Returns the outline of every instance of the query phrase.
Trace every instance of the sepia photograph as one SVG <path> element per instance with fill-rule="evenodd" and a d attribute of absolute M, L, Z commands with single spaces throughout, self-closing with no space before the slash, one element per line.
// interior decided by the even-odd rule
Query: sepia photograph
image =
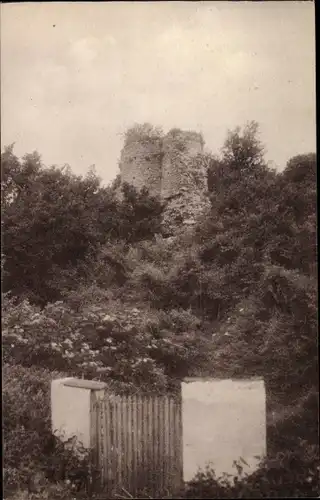
<path fill-rule="evenodd" d="M 244 498 L 320 498 L 318 323 L 315 1 L 200 1 L 5 2 L 1 4 L 1 248 L 3 499 L 8 500 L 221 499 Z"/>

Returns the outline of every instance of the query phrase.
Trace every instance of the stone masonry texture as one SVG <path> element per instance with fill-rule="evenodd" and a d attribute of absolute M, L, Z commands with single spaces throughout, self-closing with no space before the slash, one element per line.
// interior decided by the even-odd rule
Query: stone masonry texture
<path fill-rule="evenodd" d="M 162 144 L 160 139 L 135 141 L 125 145 L 121 153 L 120 166 L 121 181 L 132 185 L 139 190 L 145 187 L 148 189 L 150 194 L 154 196 L 160 196 L 161 188 L 161 173 L 162 167 L 161 163 L 162 155 Z"/>
<path fill-rule="evenodd" d="M 184 224 L 189 225 L 194 224 L 196 219 L 208 205 L 207 193 L 207 173 L 205 163 L 203 159 L 203 140 L 201 134 L 194 132 L 173 129 L 165 137 L 137 137 L 132 141 L 126 142 L 121 153 L 120 166 L 121 183 L 127 182 L 139 190 L 145 186 L 151 195 L 160 197 L 165 205 L 163 220 L 164 229 L 170 234 L 174 233 L 175 228 Z"/>

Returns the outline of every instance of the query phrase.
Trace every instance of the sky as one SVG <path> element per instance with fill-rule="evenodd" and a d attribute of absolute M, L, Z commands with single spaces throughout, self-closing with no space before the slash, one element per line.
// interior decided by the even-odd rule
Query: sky
<path fill-rule="evenodd" d="M 207 146 L 214 153 L 218 153 L 229 130 L 255 119 L 260 125 L 260 138 L 266 147 L 266 159 L 281 171 L 289 158 L 297 154 L 316 152 L 315 57 L 315 23 L 313 2 L 221 2 L 107 2 L 95 3 L 41 2 L 1 5 L 1 147 L 15 142 L 15 153 L 20 156 L 37 149 L 46 165 L 69 165 L 76 174 L 85 174 L 93 163 L 104 183 L 110 182 L 118 174 L 118 164 L 125 130 L 135 123 L 149 122 L 162 127 L 165 132 L 174 127 L 202 132 Z"/>

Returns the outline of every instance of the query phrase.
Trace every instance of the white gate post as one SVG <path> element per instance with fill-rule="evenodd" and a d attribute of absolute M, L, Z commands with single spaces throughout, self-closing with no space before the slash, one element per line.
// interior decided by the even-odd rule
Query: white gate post
<path fill-rule="evenodd" d="M 94 444 L 94 438 L 92 430 L 94 423 L 92 420 L 94 417 L 94 412 L 92 412 L 93 403 L 96 399 L 103 398 L 107 387 L 107 383 L 71 378 L 64 378 L 52 381 L 51 388 L 51 412 L 52 432 L 60 438 L 64 442 L 73 438 L 84 448 L 89 450 Z"/>
<path fill-rule="evenodd" d="M 255 378 L 244 380 L 228 379 L 200 378 L 186 378 L 182 383 L 182 409 L 184 480 L 189 481 L 194 477 L 199 468 L 204 469 L 208 465 L 214 469 L 218 476 L 225 472 L 233 476 L 238 472 L 233 466 L 233 460 L 238 461 L 241 456 L 250 467 L 244 467 L 245 472 L 254 472 L 258 465 L 257 455 L 263 458 L 266 454 L 266 391 L 263 379 Z"/>

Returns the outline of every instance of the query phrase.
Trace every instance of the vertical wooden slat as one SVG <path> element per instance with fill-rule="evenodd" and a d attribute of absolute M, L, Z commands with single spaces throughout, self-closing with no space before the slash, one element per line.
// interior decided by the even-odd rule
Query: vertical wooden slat
<path fill-rule="evenodd" d="M 126 441 L 126 399 L 124 396 L 121 400 L 121 440 L 122 446 L 121 444 L 122 452 L 122 477 L 123 485 L 127 490 L 127 456 L 126 452 L 127 448 Z"/>
<path fill-rule="evenodd" d="M 114 447 L 115 443 L 114 434 L 114 403 L 113 398 L 108 397 L 107 402 L 107 416 L 106 424 L 107 444 L 106 463 L 110 469 L 108 476 L 111 480 L 110 487 L 112 487 L 115 480 L 115 464 Z"/>
<path fill-rule="evenodd" d="M 106 401 L 104 400 L 100 402 L 99 409 L 99 431 L 100 437 L 99 442 L 99 462 L 101 474 L 101 481 L 103 486 L 107 472 L 107 470 L 105 464 L 105 454 L 106 456 L 105 445 L 106 438 L 105 427 L 106 409 L 105 407 Z"/>
<path fill-rule="evenodd" d="M 168 445 L 168 400 L 167 396 L 164 397 L 163 406 L 163 460 L 163 482 L 162 487 L 163 489 L 163 493 L 165 493 L 167 481 L 168 469 L 167 465 Z"/>
<path fill-rule="evenodd" d="M 145 440 L 146 444 L 145 449 L 146 474 L 146 483 L 147 481 L 149 495 L 152 494 L 152 484 L 151 473 L 150 452 L 150 441 L 149 422 L 150 418 L 149 411 L 149 397 L 148 395 L 145 399 Z"/>
<path fill-rule="evenodd" d="M 166 464 L 165 477 L 165 488 L 168 493 L 170 490 L 170 486 L 172 471 L 170 467 L 170 436 L 171 438 L 170 426 L 171 422 L 170 421 L 170 401 L 171 403 L 170 397 L 166 397 L 166 423 L 165 427 L 166 432 L 165 449 L 165 460 Z"/>
<path fill-rule="evenodd" d="M 170 468 L 171 472 L 170 489 L 170 493 L 174 493 L 174 487 L 175 479 L 177 471 L 176 472 L 175 453 L 175 420 L 174 422 L 175 416 L 175 401 L 171 396 L 170 401 Z"/>
<path fill-rule="evenodd" d="M 169 397 L 166 395 L 164 403 L 164 489 L 166 496 L 169 485 L 169 482 L 171 471 L 169 467 L 169 452 L 170 426 L 169 403 L 170 405 Z"/>
<path fill-rule="evenodd" d="M 148 474 L 148 480 L 150 491 L 150 495 L 154 498 L 153 479 L 153 468 L 152 445 L 152 414 L 151 397 L 149 396 L 147 400 L 147 452 Z"/>
<path fill-rule="evenodd" d="M 144 458 L 143 454 L 144 448 L 144 435 L 143 437 L 144 427 L 143 419 L 144 413 L 144 398 L 141 394 L 140 398 L 139 411 L 139 451 L 140 455 L 139 476 L 139 489 L 144 488 Z"/>
<path fill-rule="evenodd" d="M 149 493 L 150 494 L 151 494 L 151 490 L 150 463 L 150 457 L 149 448 L 150 444 L 149 433 L 149 398 L 147 395 L 145 398 L 145 408 L 144 412 L 145 416 L 145 452 L 146 474 L 146 481 Z"/>
<path fill-rule="evenodd" d="M 116 397 L 114 397 L 112 401 L 112 443 L 113 449 L 112 447 L 113 467 L 115 481 L 115 484 L 119 483 L 118 482 L 117 451 L 117 404 Z"/>
<path fill-rule="evenodd" d="M 120 467 L 119 460 L 120 462 L 119 451 L 119 400 L 118 396 L 116 396 L 115 401 L 114 418 L 115 440 L 115 451 L 116 473 L 116 483 L 117 489 L 120 485 L 121 479 Z"/>
<path fill-rule="evenodd" d="M 145 463 L 144 450 L 145 452 L 144 441 L 144 400 L 145 400 L 144 396 L 141 396 L 140 405 L 139 421 L 140 441 L 140 488 L 144 488 L 145 478 L 144 469 L 145 471 Z"/>
<path fill-rule="evenodd" d="M 165 401 L 165 397 L 162 397 L 160 401 L 160 408 L 161 430 L 161 448 L 160 452 L 161 460 L 161 494 L 163 495 L 164 491 L 165 483 L 164 484 L 165 472 L 165 459 L 164 461 L 165 453 Z"/>
<path fill-rule="evenodd" d="M 93 450 L 91 451 L 96 450 L 97 441 L 98 439 L 97 434 L 98 432 L 96 415 L 98 406 L 98 402 L 96 396 L 95 391 L 91 391 L 90 400 L 90 448 Z M 94 457 L 95 453 L 93 451 L 92 455 L 92 459 L 94 459 Z"/>
<path fill-rule="evenodd" d="M 169 428 L 170 437 L 169 441 L 170 445 L 169 454 L 170 452 L 170 469 L 171 473 L 170 482 L 170 493 L 172 493 L 173 481 L 174 478 L 176 473 L 174 459 L 175 452 L 174 451 L 174 409 L 175 411 L 174 405 L 174 401 L 171 397 L 170 400 L 170 430 Z"/>
<path fill-rule="evenodd" d="M 124 417 L 125 399 L 122 397 L 119 402 L 120 404 L 120 430 L 121 452 L 121 462 L 122 484 L 125 489 L 126 487 L 126 462 L 125 447 L 124 426 Z"/>
<path fill-rule="evenodd" d="M 116 458 L 117 480 L 116 485 L 118 489 L 120 485 L 121 487 L 121 462 L 120 437 L 119 433 L 120 427 L 120 421 L 119 423 L 120 417 L 119 399 L 118 395 L 115 399 L 115 417 L 114 422 L 116 434 L 116 443 L 115 441 L 116 449 Z"/>
<path fill-rule="evenodd" d="M 137 494 L 138 486 L 137 473 L 139 465 L 138 441 L 138 431 L 137 433 L 138 426 L 137 422 L 138 416 L 138 410 L 137 401 L 138 403 L 137 395 L 135 395 L 132 402 L 133 414 L 134 419 L 133 420 L 134 427 L 133 428 L 133 443 L 134 465 L 134 482 L 135 494 Z"/>
<path fill-rule="evenodd" d="M 175 407 L 173 398 L 170 395 L 170 420 L 169 439 L 169 443 L 170 465 L 170 472 L 171 470 L 170 479 L 170 495 L 172 492 L 174 482 L 175 472 L 176 474 L 175 467 L 175 463 L 174 458 L 175 454 L 174 445 L 175 447 L 174 438 L 174 419 Z"/>
<path fill-rule="evenodd" d="M 112 430 L 111 411 L 111 407 L 110 400 L 108 395 L 105 399 L 103 407 L 104 407 L 104 411 L 102 415 L 103 437 L 103 469 L 104 481 L 108 486 L 108 492 L 110 483 L 113 479 L 112 453 Z"/>
<path fill-rule="evenodd" d="M 112 451 L 111 453 L 112 459 L 112 463 L 113 485 L 113 489 L 117 484 L 118 480 L 117 463 L 117 427 L 116 422 L 117 414 L 116 397 L 113 396 L 110 402 L 110 427 Z"/>
<path fill-rule="evenodd" d="M 123 484 L 126 490 L 128 490 L 128 446 L 127 433 L 128 435 L 127 428 L 127 397 L 123 395 L 122 402 L 122 441 L 123 463 Z"/>
<path fill-rule="evenodd" d="M 97 406 L 97 438 L 96 442 L 97 450 L 97 467 L 99 471 L 100 475 L 100 486 L 103 487 L 104 481 L 104 475 L 102 462 L 103 458 L 102 453 L 103 439 L 102 430 L 101 409 L 102 408 L 104 404 L 104 400 L 100 400 L 98 408 Z"/>
<path fill-rule="evenodd" d="M 137 405 L 137 422 L 136 420 L 137 426 L 136 430 L 137 434 L 137 453 L 138 451 L 137 468 L 138 479 L 139 485 L 138 483 L 138 488 L 141 489 L 141 483 L 142 461 L 142 446 L 141 439 L 142 441 L 141 422 L 142 420 L 141 416 L 142 410 L 142 397 L 143 396 L 139 395 Z"/>
<path fill-rule="evenodd" d="M 122 433 L 121 424 L 122 420 L 121 415 L 121 399 L 119 396 L 117 399 L 117 449 L 117 453 L 118 461 L 117 459 L 118 467 L 118 483 L 120 487 L 122 487 L 123 475 L 123 460 L 122 439 Z"/>
<path fill-rule="evenodd" d="M 158 484 L 159 494 L 163 495 L 163 473 L 164 465 L 163 461 L 164 449 L 164 440 L 163 417 L 163 409 L 164 411 L 163 399 L 161 400 L 157 396 L 158 416 L 158 425 L 159 447 L 158 451 L 159 463 L 159 482 Z"/>
<path fill-rule="evenodd" d="M 121 435 L 122 445 L 122 457 L 123 477 L 123 484 L 126 490 L 128 490 L 128 473 L 127 450 L 127 431 L 126 433 L 127 425 L 127 414 L 126 399 L 125 395 L 122 399 L 122 407 L 121 411 L 122 415 L 121 420 L 122 424 L 121 425 L 121 431 L 122 437 Z"/>
<path fill-rule="evenodd" d="M 133 491 L 134 491 L 133 495 L 136 495 L 137 491 L 137 479 L 138 459 L 138 454 L 137 443 L 138 439 L 137 432 L 137 405 L 136 403 L 137 399 L 136 397 L 132 397 L 132 443 L 133 447 L 132 451 L 133 459 Z"/>
<path fill-rule="evenodd" d="M 153 476 L 154 466 L 153 468 L 152 439 L 153 441 L 152 432 L 152 413 L 151 398 L 149 395 L 148 400 L 148 407 L 147 411 L 148 415 L 148 457 L 149 471 L 149 475 L 150 493 L 152 497 L 154 497 L 154 493 L 153 482 L 154 484 Z"/>
<path fill-rule="evenodd" d="M 176 444 L 175 421 L 175 417 L 177 409 L 176 405 L 176 401 L 174 397 L 171 400 L 171 454 L 171 461 L 173 474 L 172 481 L 172 486 L 173 490 L 172 492 L 174 495 L 175 491 L 175 483 L 177 482 L 176 478 L 178 471 L 177 467 L 176 454 L 177 453 L 176 448 Z"/>
<path fill-rule="evenodd" d="M 127 422 L 127 448 L 128 478 L 128 486 L 129 490 L 127 491 L 131 492 L 132 488 L 132 436 L 131 415 L 130 398 L 128 395 L 127 400 L 127 416 L 126 414 Z"/>
<path fill-rule="evenodd" d="M 128 484 L 129 492 L 131 493 L 133 488 L 132 473 L 133 460 L 132 453 L 132 405 L 131 396 L 127 396 L 127 415 L 128 427 L 127 431 L 128 453 L 128 465 L 129 469 Z"/>
<path fill-rule="evenodd" d="M 122 487 L 122 448 L 121 450 L 122 445 L 121 440 L 121 401 L 119 397 L 117 397 L 117 416 L 116 420 L 117 430 L 117 460 L 118 480 L 117 485 L 119 485 L 119 487 Z"/>
<path fill-rule="evenodd" d="M 158 461 L 158 456 L 157 452 L 158 440 L 156 409 L 156 400 L 154 396 L 151 403 L 152 405 L 152 459 L 153 463 L 154 485 L 154 497 L 158 496 L 157 495 L 158 473 L 159 466 Z"/>
<path fill-rule="evenodd" d="M 176 468 L 177 470 L 176 475 L 176 479 L 175 488 L 179 491 L 183 484 L 183 439 L 182 416 L 182 401 L 181 394 L 179 394 L 176 404 L 175 425 L 175 429 L 174 433 L 175 437 L 175 446 Z"/>
<path fill-rule="evenodd" d="M 149 472 L 148 453 L 148 417 L 147 413 L 148 409 L 148 399 L 146 395 L 143 400 L 143 412 L 142 416 L 143 422 L 143 469 L 145 472 L 144 476 L 145 486 L 148 489 L 150 486 Z"/>
<path fill-rule="evenodd" d="M 98 467 L 98 449 L 99 451 L 98 444 L 99 438 L 98 415 L 99 408 L 98 405 L 98 401 L 94 390 L 91 394 L 90 405 L 90 461 L 91 471 L 97 467 Z"/>
<path fill-rule="evenodd" d="M 151 402 L 152 406 L 152 460 L 153 464 L 154 484 L 154 496 L 156 496 L 157 492 L 157 483 L 158 472 L 157 451 L 157 447 L 156 449 L 157 441 L 157 432 L 156 419 L 155 402 L 155 398 L 153 397 Z"/>
<path fill-rule="evenodd" d="M 121 487 L 122 485 L 122 480 L 121 461 L 122 463 L 121 456 L 121 443 L 120 422 L 120 404 L 119 397 L 117 397 L 116 400 L 115 424 L 116 432 L 116 452 L 117 474 L 117 487 Z"/>
<path fill-rule="evenodd" d="M 166 399 L 164 396 L 160 402 L 161 414 L 160 412 L 161 420 L 161 473 L 161 491 L 162 495 L 164 494 L 165 482 L 165 471 L 166 467 L 165 458 L 165 447 L 166 437 L 165 435 L 166 431 L 165 424 L 165 420 L 166 414 L 165 416 L 166 404 Z"/>
<path fill-rule="evenodd" d="M 104 404 L 104 400 L 100 400 L 97 409 L 97 443 L 96 441 L 97 449 L 97 467 L 100 473 L 100 485 L 102 489 L 105 479 L 104 463 L 103 448 L 103 442 L 104 438 L 103 433 L 103 420 L 105 417 Z"/>
<path fill-rule="evenodd" d="M 158 495 L 162 495 L 162 480 L 163 468 L 162 451 L 163 447 L 162 445 L 163 441 L 162 422 L 162 407 L 161 400 L 157 395 L 156 400 L 157 404 L 156 405 L 157 413 L 156 417 L 157 423 L 157 452 L 158 468 L 157 487 Z"/>

